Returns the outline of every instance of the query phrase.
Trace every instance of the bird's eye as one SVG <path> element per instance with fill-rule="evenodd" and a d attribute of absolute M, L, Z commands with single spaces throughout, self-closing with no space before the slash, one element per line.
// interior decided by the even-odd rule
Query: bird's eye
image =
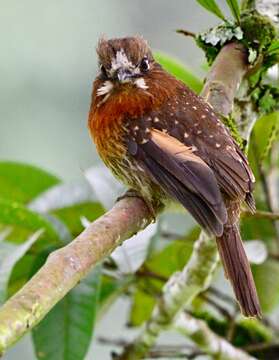
<path fill-rule="evenodd" d="M 101 64 L 100 67 L 101 75 L 102 73 L 103 77 L 107 78 L 107 72 L 104 66 L 104 65 Z"/>
<path fill-rule="evenodd" d="M 145 72 L 149 70 L 150 67 L 148 59 L 145 57 L 144 57 L 141 62 L 140 65 L 140 67 L 141 71 Z"/>

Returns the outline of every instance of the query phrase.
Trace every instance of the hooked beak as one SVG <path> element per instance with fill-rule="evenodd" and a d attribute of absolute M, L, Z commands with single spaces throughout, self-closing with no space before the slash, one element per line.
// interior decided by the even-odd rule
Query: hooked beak
<path fill-rule="evenodd" d="M 130 81 L 130 80 L 133 76 L 132 72 L 128 69 L 125 69 L 122 68 L 118 69 L 116 76 L 118 80 L 120 83 L 124 83 Z"/>

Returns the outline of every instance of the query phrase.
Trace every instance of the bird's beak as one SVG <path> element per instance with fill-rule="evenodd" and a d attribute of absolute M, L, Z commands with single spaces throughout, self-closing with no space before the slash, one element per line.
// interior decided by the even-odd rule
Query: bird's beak
<path fill-rule="evenodd" d="M 130 81 L 130 80 L 132 77 L 133 76 L 131 71 L 129 69 L 125 69 L 121 68 L 119 70 L 118 68 L 117 74 L 117 78 L 120 83 L 124 83 Z"/>

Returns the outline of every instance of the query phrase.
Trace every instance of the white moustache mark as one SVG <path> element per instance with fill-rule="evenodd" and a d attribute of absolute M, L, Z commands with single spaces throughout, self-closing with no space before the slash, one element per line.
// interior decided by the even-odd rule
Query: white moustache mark
<path fill-rule="evenodd" d="M 141 89 L 146 90 L 148 89 L 148 86 L 146 84 L 144 79 L 143 78 L 140 78 L 136 79 L 134 83 L 135 83 L 137 87 Z"/>
<path fill-rule="evenodd" d="M 97 96 L 102 96 L 107 94 L 110 93 L 110 92 L 113 88 L 113 84 L 112 82 L 107 80 L 107 81 L 104 82 L 101 87 L 98 88 L 97 92 Z"/>

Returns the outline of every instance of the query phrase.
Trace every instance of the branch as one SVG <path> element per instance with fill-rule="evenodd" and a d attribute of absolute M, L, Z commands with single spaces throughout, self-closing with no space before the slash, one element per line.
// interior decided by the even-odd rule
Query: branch
<path fill-rule="evenodd" d="M 169 279 L 164 288 L 162 295 L 154 309 L 150 320 L 148 321 L 143 330 L 133 344 L 125 348 L 123 353 L 118 358 L 118 360 L 135 360 L 144 358 L 154 344 L 160 333 L 171 326 L 174 320 L 183 309 L 192 302 L 195 297 L 209 286 L 212 276 L 218 262 L 218 255 L 215 241 L 202 232 L 194 247 L 193 252 L 189 261 L 181 272 L 176 273 Z M 247 63 L 246 52 L 242 45 L 235 43 L 231 43 L 223 47 L 216 59 L 212 67 L 201 95 L 210 103 L 217 112 L 226 116 L 232 109 L 234 95 L 237 90 L 242 78 L 245 74 L 247 69 Z"/>
<path fill-rule="evenodd" d="M 149 211 L 143 201 L 137 198 L 125 198 L 117 203 L 110 211 L 93 223 L 76 238 L 75 240 L 65 247 L 53 252 L 48 258 L 45 264 L 29 282 L 0 309 L 0 353 L 3 354 L 7 349 L 40 321 L 52 308 L 61 299 L 101 260 L 112 252 L 112 250 L 124 240 L 128 238 L 148 225 L 151 220 Z"/>
<path fill-rule="evenodd" d="M 177 358 L 190 359 L 195 358 L 198 356 L 205 355 L 204 353 L 193 346 L 188 344 L 178 345 L 179 344 L 171 345 L 161 344 L 156 346 L 147 354 L 147 358 L 157 359 L 158 358 L 168 358 L 168 359 L 172 358 L 179 359 Z M 100 337 L 97 339 L 100 344 L 113 346 L 114 347 L 123 347 L 129 345 L 125 339 L 116 339 L 104 337 Z M 114 353 L 112 353 L 113 360 L 117 355 Z"/>
<path fill-rule="evenodd" d="M 203 96 L 207 102 L 209 102 L 217 112 L 225 116 L 227 116 L 232 110 L 235 95 L 243 77 L 246 73 L 248 69 L 247 55 L 246 51 L 242 45 L 235 43 L 231 43 L 223 47 L 223 48 L 215 60 L 212 66 L 205 85 L 200 96 Z"/>
<path fill-rule="evenodd" d="M 255 213 L 252 213 L 248 211 L 243 211 L 241 215 L 244 217 L 249 218 L 263 219 L 272 220 L 279 220 L 279 213 L 277 212 L 273 212 L 257 210 Z"/>
<path fill-rule="evenodd" d="M 236 348 L 227 341 L 214 333 L 207 325 L 204 321 L 195 318 L 184 312 L 179 315 L 173 326 L 182 334 L 193 340 L 198 346 L 200 350 L 203 350 L 206 354 L 210 355 L 215 358 L 226 360 L 256 360 L 255 358 L 249 355 L 243 351 Z"/>

